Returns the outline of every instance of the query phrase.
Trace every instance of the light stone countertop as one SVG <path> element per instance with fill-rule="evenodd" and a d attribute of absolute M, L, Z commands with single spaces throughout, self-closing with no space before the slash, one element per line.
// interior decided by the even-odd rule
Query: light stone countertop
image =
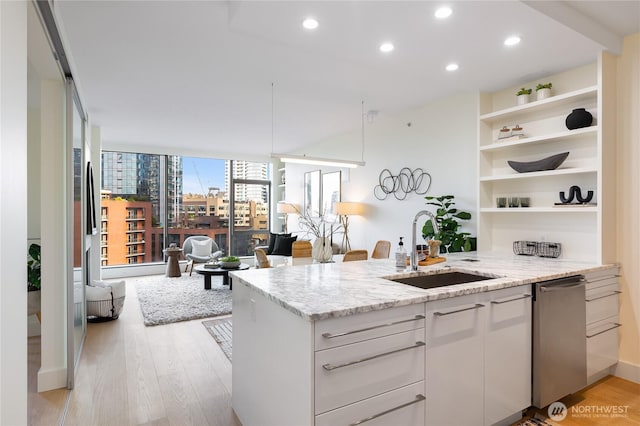
<path fill-rule="evenodd" d="M 418 303 L 517 286 L 611 268 L 616 265 L 601 265 L 593 262 L 499 254 L 488 252 L 448 253 L 446 262 L 420 268 L 416 273 L 408 269 L 395 269 L 394 259 L 372 259 L 365 261 L 302 265 L 231 272 L 235 285 L 246 285 L 286 309 L 310 321 L 343 316 Z M 444 271 L 458 271 L 496 277 L 488 280 L 429 289 L 423 289 L 391 281 L 383 277 L 407 277 L 416 275 L 435 274 Z"/>

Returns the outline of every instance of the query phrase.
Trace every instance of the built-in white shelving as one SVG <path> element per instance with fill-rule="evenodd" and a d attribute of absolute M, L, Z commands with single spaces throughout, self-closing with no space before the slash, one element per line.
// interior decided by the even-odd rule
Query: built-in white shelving
<path fill-rule="evenodd" d="M 615 191 L 609 164 L 606 159 L 613 151 L 614 139 L 610 137 L 613 112 L 603 113 L 603 104 L 610 103 L 614 91 L 610 90 L 614 72 L 610 61 L 601 55 L 597 63 L 543 78 L 539 82 L 553 82 L 553 97 L 517 106 L 515 94 L 519 87 L 534 87 L 536 82 L 524 82 L 516 87 L 493 93 L 481 94 L 478 119 L 478 247 L 482 250 L 511 252 L 513 240 L 551 241 L 562 243 L 564 257 L 602 261 L 609 250 L 603 236 L 611 220 L 611 193 Z M 518 173 L 508 166 L 508 160 L 523 162 L 539 160 L 560 152 L 570 152 L 569 157 L 558 169 L 525 173 Z M 556 206 L 560 192 L 568 193 L 570 186 L 578 185 L 585 196 L 588 190 L 595 192 L 591 206 Z M 584 108 L 592 114 L 593 122 L 590 127 L 568 130 L 565 124 L 566 116 L 575 108 Z M 531 207 L 497 208 L 496 199 L 500 197 L 527 197 Z M 517 125 L 522 128 L 525 138 L 499 141 L 498 136 L 503 127 L 511 128 Z"/>

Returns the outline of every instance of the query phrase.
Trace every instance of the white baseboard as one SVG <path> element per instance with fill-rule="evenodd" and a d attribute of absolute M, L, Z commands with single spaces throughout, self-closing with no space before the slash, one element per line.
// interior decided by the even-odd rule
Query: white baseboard
<path fill-rule="evenodd" d="M 614 375 L 621 378 L 640 384 L 640 365 L 638 365 L 622 361 L 619 361 L 615 368 Z"/>
<path fill-rule="evenodd" d="M 46 370 L 40 369 L 38 372 L 38 377 L 37 381 L 38 385 L 38 392 L 43 392 L 56 389 L 65 388 L 67 387 L 67 368 L 60 368 L 56 369 Z"/>

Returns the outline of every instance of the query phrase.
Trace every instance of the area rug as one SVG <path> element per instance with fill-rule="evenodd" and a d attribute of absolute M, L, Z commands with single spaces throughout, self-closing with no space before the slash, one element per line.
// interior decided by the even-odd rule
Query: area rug
<path fill-rule="evenodd" d="M 223 286 L 221 277 L 212 277 L 212 287 L 209 291 L 204 289 L 204 276 L 195 273 L 191 277 L 185 274 L 181 277 L 171 278 L 160 275 L 133 278 L 129 280 L 136 290 L 145 325 L 150 326 L 230 314 L 232 307 L 232 293 L 228 286 Z"/>
<path fill-rule="evenodd" d="M 232 317 L 225 318 L 203 321 L 202 323 L 218 344 L 231 363 L 232 359 Z"/>

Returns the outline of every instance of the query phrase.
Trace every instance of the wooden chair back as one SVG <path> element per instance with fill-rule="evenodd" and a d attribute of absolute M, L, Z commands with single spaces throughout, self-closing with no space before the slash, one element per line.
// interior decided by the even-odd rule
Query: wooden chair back
<path fill-rule="evenodd" d="M 299 241 L 294 241 L 292 245 L 292 257 L 295 258 L 312 258 L 312 246 L 311 241 L 301 240 Z"/>
<path fill-rule="evenodd" d="M 372 253 L 371 257 L 375 259 L 382 259 L 389 258 L 390 253 L 391 245 L 390 241 L 383 240 L 379 240 L 376 244 Z"/>
<path fill-rule="evenodd" d="M 350 250 L 345 253 L 343 258 L 343 262 L 352 261 L 367 260 L 368 258 L 368 251 L 366 250 Z"/>
<path fill-rule="evenodd" d="M 265 251 L 262 249 L 256 248 L 254 251 L 257 263 L 257 268 L 270 268 L 270 263 Z"/>

